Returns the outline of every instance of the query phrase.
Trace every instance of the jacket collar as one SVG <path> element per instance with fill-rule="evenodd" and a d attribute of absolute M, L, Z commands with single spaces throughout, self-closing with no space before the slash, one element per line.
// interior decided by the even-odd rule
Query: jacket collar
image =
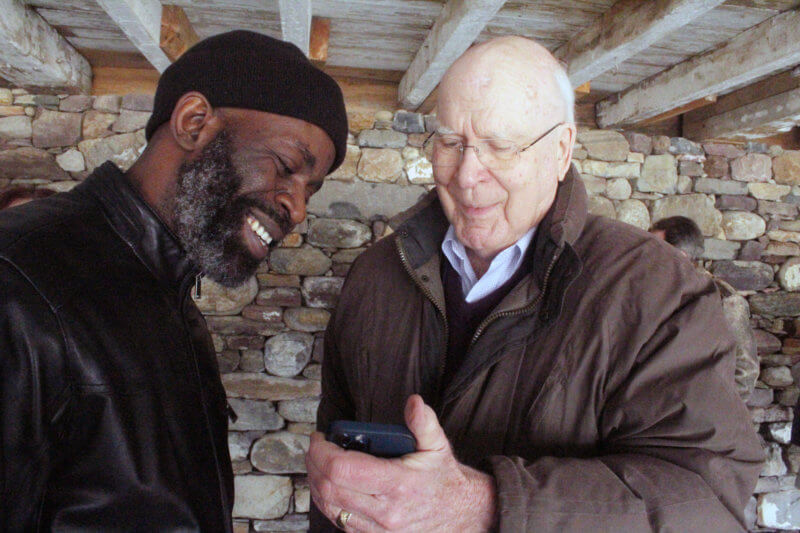
<path fill-rule="evenodd" d="M 168 286 L 177 289 L 189 278 L 196 276 L 201 270 L 189 260 L 178 239 L 145 201 L 129 180 L 114 163 L 109 161 L 100 166 L 80 185 L 81 189 L 97 198 L 111 227 L 129 246 L 139 259 L 157 279 Z"/>
<path fill-rule="evenodd" d="M 572 244 L 578 239 L 586 222 L 588 201 L 585 188 L 575 167 L 571 166 L 564 180 L 559 184 L 555 200 L 538 227 L 534 245 L 536 249 L 533 259 L 539 264 L 554 252 Z M 434 188 L 414 206 L 393 218 L 389 223 L 397 232 L 408 255 L 411 267 L 416 269 L 429 261 L 432 256 L 439 254 L 440 246 L 449 225 Z M 544 267 L 535 269 L 545 271 Z"/>

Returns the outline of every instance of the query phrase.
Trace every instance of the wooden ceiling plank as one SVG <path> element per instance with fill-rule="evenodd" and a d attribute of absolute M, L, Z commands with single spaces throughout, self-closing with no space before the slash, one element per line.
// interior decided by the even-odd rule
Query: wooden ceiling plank
<path fill-rule="evenodd" d="M 172 5 L 164 5 L 162 9 L 159 46 L 169 59 L 173 62 L 200 40 L 190 21 L 181 7 Z"/>
<path fill-rule="evenodd" d="M 477 38 L 488 23 L 502 7 L 506 0 L 449 0 L 426 37 L 400 83 L 398 97 L 402 107 L 409 109 L 415 109 L 422 103 L 438 84 L 447 69 Z"/>
<path fill-rule="evenodd" d="M 160 47 L 162 6 L 159 0 L 97 0 L 98 3 L 125 34 L 131 42 L 150 62 L 159 72 L 163 72 L 172 62 Z"/>
<path fill-rule="evenodd" d="M 712 105 L 717 101 L 717 95 L 711 95 L 706 97 L 693 101 L 673 109 L 666 112 L 644 120 L 636 124 L 636 126 L 644 126 L 654 124 L 700 108 Z"/>
<path fill-rule="evenodd" d="M 309 58 L 316 66 L 321 67 L 327 62 L 328 56 L 328 51 L 330 32 L 330 19 L 326 18 L 312 17 L 311 32 L 309 43 Z"/>
<path fill-rule="evenodd" d="M 14 85 L 26 87 L 46 88 L 61 92 L 78 93 L 88 93 L 91 87 L 91 67 L 87 60 L 79 53 L 51 26 L 31 8 L 26 7 L 20 0 L 0 0 L 0 43 L 0 76 Z"/>
<path fill-rule="evenodd" d="M 599 103 L 597 111 L 598 124 L 603 128 L 621 127 L 641 121 L 712 94 L 723 94 L 761 76 L 770 74 L 800 63 L 800 11 L 795 10 L 780 14 L 738 35 L 716 50 L 687 60 L 651 78 L 633 86 L 622 93 Z"/>
<path fill-rule="evenodd" d="M 311 23 L 312 17 L 311 0 L 279 0 L 280 19 L 283 39 L 296 45 L 307 57 L 309 54 L 309 47 L 311 32 Z"/>
<path fill-rule="evenodd" d="M 154 69 L 107 67 L 95 67 L 91 95 L 113 94 L 120 95 L 136 93 L 154 94 L 156 89 L 160 74 Z"/>
<path fill-rule="evenodd" d="M 725 0 L 670 0 L 658 2 L 643 2 L 639 0 L 621 0 L 595 22 L 554 52 L 556 57 L 568 64 L 568 75 L 574 88 L 601 75 L 646 49 L 666 36 L 721 4 Z"/>
<path fill-rule="evenodd" d="M 755 133 L 748 136 L 749 131 L 762 131 L 766 129 L 777 131 L 789 129 L 791 124 L 800 122 L 800 82 L 797 88 L 778 94 L 770 96 L 758 101 L 700 120 L 684 120 L 684 136 L 693 140 L 705 140 L 709 139 L 761 137 L 763 133 Z"/>

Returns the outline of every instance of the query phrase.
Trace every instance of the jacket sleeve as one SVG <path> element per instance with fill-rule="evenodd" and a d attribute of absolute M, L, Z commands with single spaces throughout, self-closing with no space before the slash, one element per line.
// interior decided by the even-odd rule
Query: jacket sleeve
<path fill-rule="evenodd" d="M 329 424 L 336 420 L 355 420 L 355 410 L 350 401 L 343 372 L 344 366 L 340 359 L 340 353 L 338 349 L 336 328 L 337 320 L 337 315 L 335 310 L 325 333 L 324 344 L 324 353 L 322 367 L 322 392 L 320 404 L 317 414 L 317 431 L 326 432 Z M 309 513 L 310 531 L 316 533 L 339 531 L 318 509 L 312 500 Z"/>
<path fill-rule="evenodd" d="M 68 391 L 63 368 L 64 354 L 63 337 L 55 316 L 51 308 L 26 279 L 12 266 L 0 258 L 0 370 L 0 416 L 2 421 L 0 433 L 0 531 L 19 531 L 36 529 L 37 514 L 46 488 L 48 474 L 54 459 L 52 441 L 58 431 L 57 419 L 62 418 L 67 403 Z"/>
<path fill-rule="evenodd" d="M 611 385 L 598 415 L 599 453 L 589 457 L 543 457 L 530 461 L 517 457 L 498 456 L 490 458 L 498 489 L 499 525 L 501 531 L 744 531 L 743 508 L 751 496 L 763 461 L 763 454 L 748 413 L 733 387 L 734 360 L 733 341 L 726 329 L 717 326 L 723 320 L 719 298 L 708 281 L 705 287 L 683 294 L 677 307 L 662 311 L 664 317 L 634 355 L 617 354 L 619 360 L 629 360 L 617 381 Z"/>

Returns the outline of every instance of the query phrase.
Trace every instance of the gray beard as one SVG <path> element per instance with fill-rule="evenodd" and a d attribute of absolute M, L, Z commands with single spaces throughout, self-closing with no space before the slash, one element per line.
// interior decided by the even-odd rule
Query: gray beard
<path fill-rule="evenodd" d="M 269 214 L 275 212 L 261 200 L 237 195 L 243 183 L 243 178 L 237 171 L 231 158 L 232 148 L 227 134 L 223 131 L 204 148 L 197 160 L 183 163 L 179 169 L 173 214 L 173 226 L 180 242 L 193 262 L 198 265 L 207 276 L 225 286 L 232 287 L 240 285 L 254 274 L 260 262 L 251 255 L 243 240 L 242 229 L 247 211 L 255 207 Z"/>

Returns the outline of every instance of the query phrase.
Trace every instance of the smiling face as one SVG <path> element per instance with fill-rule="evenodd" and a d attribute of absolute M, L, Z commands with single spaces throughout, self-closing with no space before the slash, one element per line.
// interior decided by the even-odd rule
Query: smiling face
<path fill-rule="evenodd" d="M 471 49 L 448 70 L 439 90 L 438 121 L 441 132 L 458 134 L 466 145 L 473 146 L 479 139 L 500 138 L 512 141 L 523 148 L 565 118 L 564 105 L 552 75 L 555 62 L 546 50 L 526 39 L 513 38 L 492 41 Z M 487 263 L 502 250 L 511 246 L 542 219 L 554 201 L 558 182 L 562 180 L 569 166 L 574 135 L 574 125 L 566 124 L 557 128 L 528 149 L 520 153 L 517 162 L 510 168 L 501 171 L 488 168 L 477 158 L 473 149 L 466 148 L 459 167 L 433 168 L 437 191 L 447 218 L 454 227 L 458 239 L 466 248 L 471 261 Z"/>
<path fill-rule="evenodd" d="M 224 109 L 226 128 L 204 147 L 198 157 L 183 164 L 179 172 L 172 219 L 175 231 L 188 254 L 209 277 L 225 285 L 235 286 L 249 278 L 269 252 L 293 227 L 305 219 L 307 201 L 320 187 L 334 159 L 335 151 L 332 141 L 319 127 L 298 119 L 252 110 Z"/>

